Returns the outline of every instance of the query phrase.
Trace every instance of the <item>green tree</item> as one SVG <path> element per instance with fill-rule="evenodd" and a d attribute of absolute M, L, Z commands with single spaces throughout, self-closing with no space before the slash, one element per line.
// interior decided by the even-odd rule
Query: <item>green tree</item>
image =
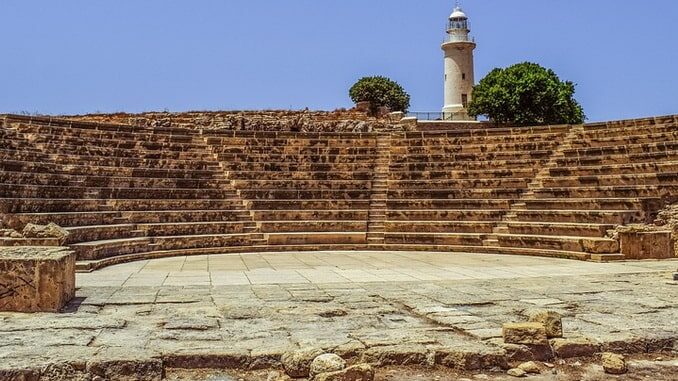
<path fill-rule="evenodd" d="M 406 112 L 410 105 L 410 95 L 396 82 L 388 78 L 381 76 L 363 77 L 355 83 L 349 91 L 350 97 L 354 103 L 365 102 L 369 102 L 369 109 L 371 114 L 376 114 L 381 106 L 386 106 L 392 111 L 401 111 Z"/>
<path fill-rule="evenodd" d="M 585 115 L 581 105 L 574 99 L 575 83 L 568 81 L 561 81 L 554 71 L 533 63 L 526 62 L 503 69 L 497 68 L 491 72 L 474 87 L 473 98 L 469 105 L 468 111 L 471 116 L 485 115 L 492 121 L 501 124 L 530 125 L 565 124 L 579 124 L 584 122 Z"/>

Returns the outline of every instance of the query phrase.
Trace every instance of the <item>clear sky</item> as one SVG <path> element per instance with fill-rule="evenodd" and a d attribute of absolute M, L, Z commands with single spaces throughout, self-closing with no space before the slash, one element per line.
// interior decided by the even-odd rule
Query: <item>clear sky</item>
<path fill-rule="evenodd" d="M 381 74 L 399 81 L 412 96 L 412 111 L 438 111 L 442 106 L 443 61 L 441 47 L 446 19 L 454 7 L 452 0 L 45 0 L 0 0 L 0 112 L 34 112 L 54 114 L 121 111 L 294 108 L 329 109 L 352 106 L 347 94 L 349 86 L 361 76 Z M 561 77 L 578 83 L 577 96 L 591 121 L 678 113 L 678 0 L 462 0 L 478 45 L 476 56 L 477 81 L 493 68 L 530 60 L 554 69 Z"/>

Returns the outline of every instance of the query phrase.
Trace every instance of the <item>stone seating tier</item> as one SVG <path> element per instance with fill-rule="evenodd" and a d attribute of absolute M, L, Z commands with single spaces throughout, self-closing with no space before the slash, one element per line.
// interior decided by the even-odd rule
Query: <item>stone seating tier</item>
<path fill-rule="evenodd" d="M 552 126 L 525 128 L 463 129 L 437 132 L 339 133 L 252 132 L 165 127 L 153 128 L 9 116 L 1 119 L 0 168 L 0 219 L 5 227 L 21 230 L 26 223 L 58 223 L 70 233 L 66 243 L 75 250 L 81 271 L 123 261 L 176 255 L 281 250 L 366 249 L 438 250 L 536 255 L 603 260 L 620 258 L 618 241 L 607 237 L 607 232 L 619 224 L 646 222 L 665 200 L 678 194 L 678 146 L 675 117 L 587 126 Z M 22 239 L 3 239 L 7 245 L 21 244 Z"/>

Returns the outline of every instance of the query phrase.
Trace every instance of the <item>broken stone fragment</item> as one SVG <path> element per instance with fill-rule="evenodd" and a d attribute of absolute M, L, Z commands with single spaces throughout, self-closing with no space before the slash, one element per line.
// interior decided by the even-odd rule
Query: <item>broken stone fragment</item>
<path fill-rule="evenodd" d="M 599 347 L 598 345 L 589 339 L 584 337 L 579 337 L 577 338 L 551 339 L 551 346 L 558 357 L 563 358 L 584 357 L 588 357 L 594 355 L 598 351 Z"/>
<path fill-rule="evenodd" d="M 628 370 L 624 356 L 617 354 L 607 352 L 602 354 L 602 365 L 606 373 L 611 374 L 625 374 Z"/>
<path fill-rule="evenodd" d="M 23 238 L 22 234 L 13 229 L 0 229 L 0 237 L 7 238 Z"/>
<path fill-rule="evenodd" d="M 514 377 L 526 377 L 527 373 L 523 370 L 519 368 L 514 368 L 507 371 L 507 374 Z"/>
<path fill-rule="evenodd" d="M 48 225 L 40 225 L 29 223 L 24 227 L 23 232 L 23 236 L 26 238 L 54 238 L 58 239 L 63 243 L 70 234 L 68 231 L 57 225 L 53 223 L 49 223 Z"/>
<path fill-rule="evenodd" d="M 547 337 L 550 338 L 558 338 L 563 336 L 562 316 L 558 313 L 554 311 L 542 310 L 536 310 L 528 312 L 529 321 L 543 324 L 545 328 Z"/>
<path fill-rule="evenodd" d="M 352 366 L 345 369 L 334 372 L 322 373 L 316 376 L 313 380 L 316 381 L 374 381 L 374 369 L 368 364 L 357 364 L 359 365 Z"/>
<path fill-rule="evenodd" d="M 312 361 L 309 374 L 312 378 L 319 374 L 324 373 L 336 372 L 342 370 L 346 368 L 346 362 L 342 358 L 335 354 L 327 353 L 318 356 Z"/>
<path fill-rule="evenodd" d="M 540 345 L 548 344 L 548 340 L 545 327 L 542 323 L 530 322 L 524 323 L 505 323 L 502 328 L 502 335 L 505 343 L 517 344 Z"/>
<path fill-rule="evenodd" d="M 323 354 L 322 350 L 310 348 L 307 348 L 284 353 L 281 358 L 281 362 L 286 373 L 290 376 L 296 378 L 301 378 L 309 376 L 311 364 L 315 358 Z"/>
<path fill-rule="evenodd" d="M 518 368 L 526 372 L 527 373 L 533 374 L 537 374 L 541 373 L 541 370 L 538 364 L 534 361 L 529 361 L 521 364 L 516 368 Z"/>

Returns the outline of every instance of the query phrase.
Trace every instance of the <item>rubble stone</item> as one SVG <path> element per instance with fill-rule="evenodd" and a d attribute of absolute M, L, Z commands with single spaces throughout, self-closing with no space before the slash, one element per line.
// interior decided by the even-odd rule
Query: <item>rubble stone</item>
<path fill-rule="evenodd" d="M 545 326 L 541 323 L 533 322 L 527 322 L 525 323 L 505 323 L 502 328 L 502 335 L 505 343 L 516 344 L 543 345 L 548 343 Z"/>
<path fill-rule="evenodd" d="M 545 328 L 547 337 L 550 338 L 555 338 L 562 337 L 563 333 L 562 316 L 558 313 L 554 311 L 542 310 L 529 311 L 529 321 L 543 324 Z"/>
<path fill-rule="evenodd" d="M 583 337 L 578 337 L 576 338 L 565 338 L 553 339 L 550 341 L 554 351 L 558 357 L 562 358 L 585 357 L 591 356 L 599 350 L 599 346 L 590 339 Z"/>
<path fill-rule="evenodd" d="M 507 371 L 507 374 L 511 376 L 519 378 L 521 377 L 525 377 L 527 376 L 527 372 L 522 369 L 518 368 L 512 368 Z"/>
<path fill-rule="evenodd" d="M 337 355 L 330 353 L 326 353 L 318 356 L 312 361 L 309 374 L 312 378 L 321 373 L 327 373 L 334 372 L 342 370 L 346 368 L 346 361 Z"/>
<path fill-rule="evenodd" d="M 541 373 L 541 370 L 537 362 L 533 361 L 530 361 L 522 363 L 518 366 L 518 368 L 523 370 L 527 373 L 533 374 L 537 374 Z"/>
<path fill-rule="evenodd" d="M 307 377 L 309 376 L 311 364 L 315 358 L 323 354 L 322 350 L 310 348 L 307 348 L 285 353 L 281 356 L 281 362 L 287 374 L 292 377 L 296 378 Z"/>
<path fill-rule="evenodd" d="M 334 372 L 322 373 L 315 376 L 314 381 L 374 381 L 374 369 L 368 364 L 359 364 Z"/>
<path fill-rule="evenodd" d="M 625 374 L 628 370 L 624 356 L 617 354 L 606 352 L 601 354 L 602 364 L 605 372 L 609 374 Z"/>

